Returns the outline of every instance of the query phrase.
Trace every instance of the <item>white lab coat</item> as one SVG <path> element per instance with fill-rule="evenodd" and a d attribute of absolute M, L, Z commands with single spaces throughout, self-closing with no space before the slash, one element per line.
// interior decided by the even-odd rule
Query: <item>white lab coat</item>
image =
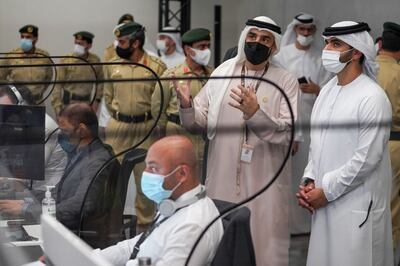
<path fill-rule="evenodd" d="M 390 199 L 391 183 L 390 163 L 388 149 L 388 141 L 390 129 L 390 124 L 377 126 L 377 123 L 391 121 L 391 110 L 390 103 L 382 89 L 373 81 L 362 73 L 359 77 L 346 86 L 338 86 L 336 77 L 331 80 L 322 90 L 313 108 L 311 119 L 311 140 L 309 162 L 303 176 L 315 179 L 316 188 L 322 188 L 329 202 L 325 207 L 318 209 L 312 218 L 312 226 L 307 266 L 366 266 L 373 265 L 378 266 L 393 265 L 391 230 Z M 352 124 L 335 129 L 335 124 L 343 125 L 350 122 Z M 368 210 L 371 203 L 371 208 L 368 216 Z"/>
<path fill-rule="evenodd" d="M 291 166 L 292 191 L 290 201 L 290 234 L 298 234 L 309 233 L 311 226 L 311 217 L 308 211 L 299 206 L 295 195 L 297 191 L 305 168 L 308 162 L 308 156 L 310 141 L 310 137 L 309 126 L 312 109 L 317 96 L 314 94 L 300 92 L 300 101 L 298 113 L 298 121 L 296 129 L 296 141 L 300 141 L 299 149 L 297 153 L 292 157 Z M 322 65 L 321 55 L 322 51 L 313 46 L 306 50 L 296 49 L 295 42 L 281 48 L 279 53 L 272 58 L 279 65 L 296 76 L 296 78 L 306 77 L 308 81 L 311 81 L 317 84 L 322 88 L 332 77 L 332 74 L 324 69 Z"/>

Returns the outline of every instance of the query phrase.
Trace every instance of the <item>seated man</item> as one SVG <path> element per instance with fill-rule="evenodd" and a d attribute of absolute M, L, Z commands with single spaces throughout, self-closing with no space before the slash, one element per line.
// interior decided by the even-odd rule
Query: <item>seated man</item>
<path fill-rule="evenodd" d="M 60 132 L 58 136 L 58 141 L 63 149 L 68 153 L 68 162 L 63 175 L 53 191 L 52 197 L 56 200 L 56 216 L 58 220 L 71 230 L 76 230 L 79 223 L 81 207 L 87 190 L 90 183 L 104 163 L 110 159 L 113 155 L 111 148 L 103 144 L 98 137 L 98 125 L 97 116 L 89 105 L 85 103 L 76 103 L 68 106 L 59 114 L 59 124 Z M 41 202 L 44 197 L 44 193 L 37 193 L 35 202 L 19 201 L 7 201 L 7 205 L 13 205 L 13 208 L 6 209 L 0 201 L 0 212 L 11 212 L 17 215 L 21 214 L 27 219 L 38 219 L 41 212 Z M 102 185 L 100 182 L 94 182 L 90 194 L 85 203 L 85 213 L 91 213 L 96 208 L 96 202 L 102 202 L 103 195 L 99 192 Z M 101 172 L 101 177 L 108 175 L 114 164 L 112 164 Z M 98 178 L 98 180 L 103 180 L 103 178 Z"/>
<path fill-rule="evenodd" d="M 133 238 L 119 243 L 103 250 L 95 250 L 95 253 L 99 253 L 106 259 L 116 266 L 123 265 L 137 265 L 139 257 L 150 257 L 153 265 L 184 265 L 190 251 L 199 235 L 208 223 L 219 214 L 217 209 L 212 200 L 205 195 L 205 189 L 199 182 L 197 174 L 196 154 L 194 146 L 188 138 L 183 136 L 170 136 L 157 141 L 150 147 L 146 159 L 146 168 L 142 175 L 141 184 L 144 194 L 150 199 L 158 204 L 159 211 L 152 225 L 148 231 Z M 221 220 L 214 223 L 203 237 L 190 261 L 190 265 L 210 265 L 223 234 L 223 228 Z M 170 212 L 164 211 L 172 206 L 176 207 L 175 211 Z"/>

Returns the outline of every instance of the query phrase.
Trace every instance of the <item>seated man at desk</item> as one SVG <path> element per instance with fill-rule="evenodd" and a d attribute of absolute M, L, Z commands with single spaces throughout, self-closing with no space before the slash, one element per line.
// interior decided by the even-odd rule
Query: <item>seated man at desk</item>
<path fill-rule="evenodd" d="M 110 159 L 113 155 L 112 149 L 103 143 L 98 137 L 98 123 L 96 115 L 88 104 L 82 103 L 76 103 L 68 106 L 60 113 L 58 122 L 60 131 L 58 135 L 58 141 L 61 146 L 68 155 L 68 161 L 63 175 L 53 191 L 52 196 L 56 201 L 56 216 L 58 220 L 71 230 L 76 230 L 79 223 L 81 206 L 90 183 L 104 163 Z M 16 200 L 0 201 L 0 212 L 17 215 L 22 215 L 26 219 L 38 219 L 41 212 L 41 203 L 45 193 L 40 192 L 35 195 L 36 200 L 32 202 L 28 202 L 25 200 Z M 103 195 L 99 194 L 101 184 L 96 181 L 90 190 L 94 192 L 90 194 L 85 203 L 85 212 L 89 212 L 96 207 L 96 202 L 100 202 Z M 110 163 L 110 167 L 106 167 L 101 173 L 101 176 L 107 176 L 114 165 Z"/>
<path fill-rule="evenodd" d="M 138 257 L 150 257 L 153 265 L 184 265 L 190 251 L 199 235 L 210 221 L 219 215 L 217 208 L 211 199 L 205 195 L 205 188 L 199 183 L 198 176 L 196 155 L 194 146 L 188 138 L 183 136 L 170 136 L 157 141 L 150 147 L 146 159 L 146 167 L 141 179 L 141 186 L 144 193 L 148 198 L 158 204 L 158 212 L 151 227 L 145 232 L 131 239 L 120 242 L 103 250 L 94 251 L 116 266 L 130 265 L 138 265 Z M 223 227 L 220 219 L 209 228 L 191 258 L 190 265 L 210 265 L 223 234 Z"/>

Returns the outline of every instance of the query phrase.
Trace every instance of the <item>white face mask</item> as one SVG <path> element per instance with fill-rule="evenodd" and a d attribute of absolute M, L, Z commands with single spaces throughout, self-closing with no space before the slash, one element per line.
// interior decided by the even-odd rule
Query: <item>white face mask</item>
<path fill-rule="evenodd" d="M 347 64 L 347 63 L 351 61 L 352 59 L 348 61 L 343 63 L 339 60 L 342 53 L 345 53 L 350 51 L 354 49 L 352 47 L 352 49 L 345 51 L 341 52 L 339 51 L 323 50 L 321 60 L 322 58 L 322 63 L 325 69 L 328 71 L 336 74 L 343 70 Z"/>
<path fill-rule="evenodd" d="M 78 55 L 84 55 L 85 53 L 85 47 L 81 46 L 83 45 L 75 44 L 74 47 L 74 53 Z"/>
<path fill-rule="evenodd" d="M 297 41 L 298 41 L 300 45 L 305 46 L 306 46 L 310 45 L 313 41 L 314 39 L 312 35 L 308 36 L 298 35 L 297 37 Z"/>
<path fill-rule="evenodd" d="M 164 53 L 167 49 L 166 40 L 157 40 L 156 45 L 158 50 L 161 50 L 159 51 Z"/>
<path fill-rule="evenodd" d="M 192 57 L 192 58 L 197 64 L 205 66 L 208 65 L 211 56 L 211 52 L 210 49 L 200 50 L 192 48 L 191 48 L 195 53 L 195 55 L 190 57 Z"/>

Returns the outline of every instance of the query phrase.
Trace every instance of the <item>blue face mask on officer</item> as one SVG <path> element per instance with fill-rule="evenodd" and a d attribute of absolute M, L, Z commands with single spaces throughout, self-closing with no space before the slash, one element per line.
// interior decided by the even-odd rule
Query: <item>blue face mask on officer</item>
<path fill-rule="evenodd" d="M 22 38 L 21 40 L 20 38 L 20 45 L 21 49 L 25 52 L 29 52 L 33 47 L 33 41 L 30 39 L 26 38 Z"/>
<path fill-rule="evenodd" d="M 167 190 L 163 188 L 164 179 L 170 176 L 182 167 L 178 166 L 172 171 L 166 175 L 162 175 L 145 171 L 143 172 L 141 180 L 141 186 L 142 190 L 146 197 L 155 202 L 159 204 L 164 200 L 170 198 L 172 194 L 183 182 L 179 182 L 172 190 Z"/>

